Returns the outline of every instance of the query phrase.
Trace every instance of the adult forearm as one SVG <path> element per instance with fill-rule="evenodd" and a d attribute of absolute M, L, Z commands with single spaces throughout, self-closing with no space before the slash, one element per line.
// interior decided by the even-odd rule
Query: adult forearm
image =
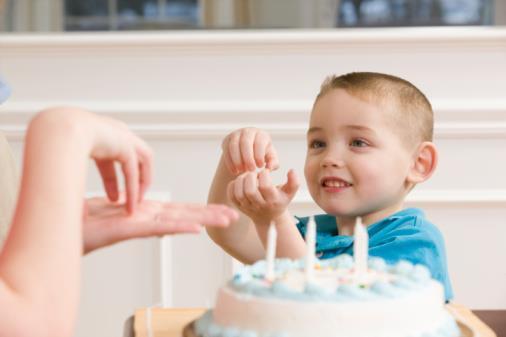
<path fill-rule="evenodd" d="M 0 277 L 10 291 L 16 294 L 18 298 L 29 306 L 38 307 L 45 317 L 49 326 L 60 326 L 59 331 L 65 334 L 70 332 L 73 325 L 77 306 L 80 274 L 82 202 L 88 155 L 90 150 L 89 138 L 82 136 L 89 131 L 79 125 L 79 119 L 67 114 L 79 114 L 79 111 L 57 109 L 39 114 L 30 124 L 26 135 L 23 174 L 17 205 L 10 234 L 0 257 Z"/>

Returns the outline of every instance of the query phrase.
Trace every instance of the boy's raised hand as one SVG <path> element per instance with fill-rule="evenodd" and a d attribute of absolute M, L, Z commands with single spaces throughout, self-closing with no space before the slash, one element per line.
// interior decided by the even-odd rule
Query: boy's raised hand
<path fill-rule="evenodd" d="M 235 131 L 226 136 L 222 143 L 223 157 L 226 166 L 230 173 L 237 175 L 249 171 L 254 171 L 258 168 L 266 168 L 270 170 L 276 170 L 279 166 L 278 157 L 275 148 L 273 147 L 270 135 L 265 131 L 255 128 L 244 128 Z"/>
<path fill-rule="evenodd" d="M 273 185 L 269 174 L 269 170 L 263 170 L 259 173 L 253 172 L 247 172 L 240 175 L 228 185 L 227 192 L 228 196 L 238 209 L 248 216 L 258 225 L 267 225 L 272 221 L 274 221 L 284 213 L 299 187 L 299 183 L 294 171 L 290 170 L 287 175 L 287 180 L 284 185 L 277 186 Z"/>

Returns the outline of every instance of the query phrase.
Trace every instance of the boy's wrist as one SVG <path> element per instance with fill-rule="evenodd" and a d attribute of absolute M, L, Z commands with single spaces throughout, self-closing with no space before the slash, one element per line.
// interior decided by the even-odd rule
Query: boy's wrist
<path fill-rule="evenodd" d="M 240 173 L 234 174 L 227 165 L 225 157 L 226 155 L 223 151 L 222 153 L 218 167 L 218 169 L 221 173 L 223 177 L 227 177 L 225 178 L 230 181 L 235 179 L 236 177 L 240 175 Z"/>
<path fill-rule="evenodd" d="M 281 214 L 270 217 L 258 217 L 252 218 L 253 222 L 258 226 L 268 226 L 271 224 L 269 223 L 274 223 L 277 227 L 280 226 L 293 223 L 292 218 L 288 210 L 284 210 Z"/>
<path fill-rule="evenodd" d="M 277 226 L 280 226 L 290 224 L 290 225 L 294 223 L 293 217 L 287 209 L 285 209 L 285 211 L 275 218 L 273 220 Z"/>

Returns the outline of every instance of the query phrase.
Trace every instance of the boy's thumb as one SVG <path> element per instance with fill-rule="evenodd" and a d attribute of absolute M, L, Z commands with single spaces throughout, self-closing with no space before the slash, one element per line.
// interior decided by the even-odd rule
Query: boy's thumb
<path fill-rule="evenodd" d="M 291 197 L 293 197 L 298 189 L 299 185 L 298 179 L 293 169 L 290 169 L 288 173 L 287 174 L 287 181 L 281 188 L 282 191 Z"/>

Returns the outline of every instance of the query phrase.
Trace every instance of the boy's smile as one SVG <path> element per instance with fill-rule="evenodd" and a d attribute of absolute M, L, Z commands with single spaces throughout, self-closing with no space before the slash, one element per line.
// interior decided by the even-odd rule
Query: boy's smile
<path fill-rule="evenodd" d="M 337 217 L 339 221 L 351 220 L 358 216 L 364 217 L 364 222 L 369 224 L 401 209 L 403 199 L 409 188 L 407 178 L 410 168 L 413 164 L 413 154 L 404 143 L 394 123 L 394 112 L 387 109 L 385 104 L 366 101 L 349 94 L 344 89 L 334 89 L 319 98 L 315 104 L 311 115 L 310 126 L 307 137 L 308 145 L 305 167 L 305 175 L 309 190 L 314 200 L 324 211 Z"/>
<path fill-rule="evenodd" d="M 326 176 L 321 179 L 321 185 L 327 193 L 335 193 L 343 191 L 347 188 L 351 187 L 353 185 L 352 184 L 338 177 L 334 176 Z"/>

